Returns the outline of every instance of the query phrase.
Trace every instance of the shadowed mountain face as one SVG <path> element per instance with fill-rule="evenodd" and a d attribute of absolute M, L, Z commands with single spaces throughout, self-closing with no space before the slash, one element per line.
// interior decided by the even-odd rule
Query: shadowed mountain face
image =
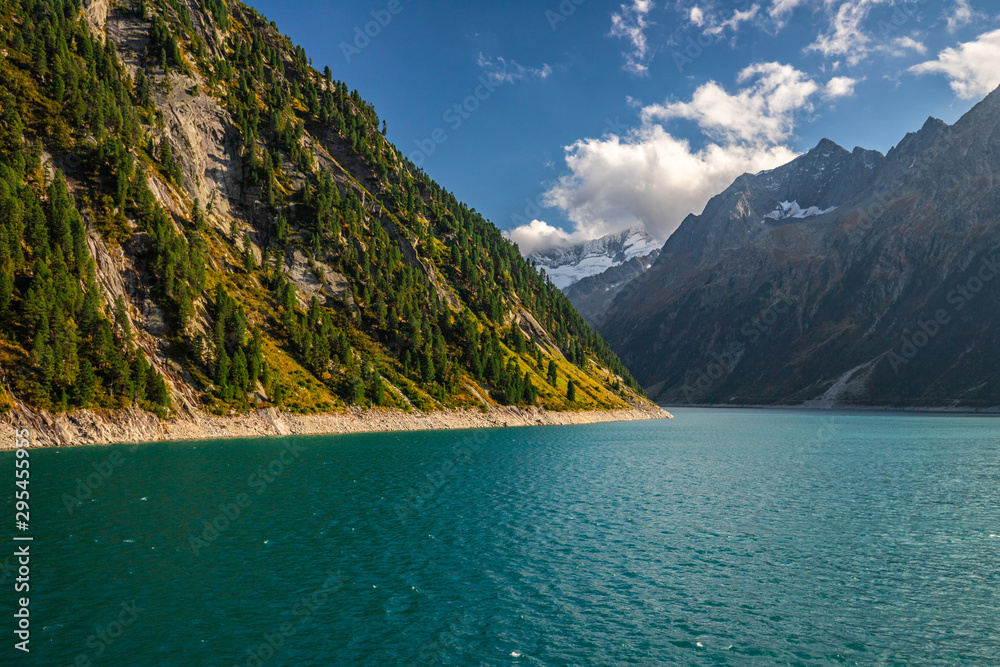
<path fill-rule="evenodd" d="M 599 329 L 651 394 L 662 402 L 701 403 L 792 403 L 986 407 L 1000 404 L 1000 188 L 1000 92 L 994 92 L 951 127 L 933 118 L 885 155 L 859 149 L 849 152 L 826 140 L 808 153 L 775 170 L 740 177 L 726 191 L 711 200 L 700 216 L 689 216 L 667 242 L 654 266 L 621 289 L 605 315 Z"/>
<path fill-rule="evenodd" d="M 652 266 L 661 251 L 657 248 L 647 255 L 634 257 L 620 264 L 611 267 L 596 275 L 585 277 L 562 290 L 569 298 L 578 311 L 590 325 L 596 328 L 603 324 L 608 310 L 615 298 L 627 284 Z"/>

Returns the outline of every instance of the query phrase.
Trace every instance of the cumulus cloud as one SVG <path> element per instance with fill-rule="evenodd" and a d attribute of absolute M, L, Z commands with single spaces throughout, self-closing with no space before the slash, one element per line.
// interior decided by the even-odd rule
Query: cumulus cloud
<path fill-rule="evenodd" d="M 991 92 L 1000 85 L 1000 29 L 981 35 L 975 40 L 941 51 L 936 59 L 913 66 L 908 71 L 917 74 L 943 74 L 948 78 L 952 89 L 959 98 L 972 99 L 983 96 Z"/>
<path fill-rule="evenodd" d="M 640 224 L 653 236 L 662 240 L 672 233 L 688 213 L 700 213 L 709 199 L 726 188 L 742 173 L 759 171 L 779 166 L 795 157 L 795 152 L 784 146 L 720 145 L 712 142 L 699 150 L 694 150 L 688 141 L 674 136 L 659 124 L 647 123 L 624 138 L 612 135 L 599 139 L 585 139 L 567 147 L 566 163 L 572 173 L 560 179 L 556 186 L 546 193 L 545 204 L 563 209 L 574 224 L 574 240 L 595 238 Z"/>
<path fill-rule="evenodd" d="M 821 93 L 849 94 L 855 82 L 842 76 L 822 86 L 791 66 L 775 63 L 749 65 L 737 77 L 742 87 L 731 94 L 714 81 L 697 88 L 690 101 L 648 105 L 640 110 L 640 126 L 623 132 L 610 132 L 599 138 L 582 139 L 565 148 L 567 172 L 545 193 L 544 204 L 560 208 L 575 226 L 570 233 L 536 219 L 507 233 L 526 253 L 600 237 L 638 225 L 660 240 L 666 239 L 689 213 L 700 213 L 710 198 L 724 190 L 740 175 L 777 167 L 797 156 L 787 144 L 793 133 L 796 114 L 813 111 L 812 98 Z M 700 148 L 670 132 L 666 125 L 680 119 L 695 122 L 706 140 Z"/>
<path fill-rule="evenodd" d="M 690 102 L 679 102 L 645 107 L 642 112 L 644 120 L 682 118 L 694 120 L 711 138 L 729 143 L 777 143 L 785 140 L 792 131 L 794 113 L 804 108 L 811 110 L 809 99 L 820 87 L 802 72 L 787 64 L 771 63 L 751 64 L 740 72 L 738 78 L 739 83 L 753 82 L 732 96 L 713 80 L 697 89 Z"/>
<path fill-rule="evenodd" d="M 572 234 L 551 225 L 543 221 L 535 219 L 528 223 L 506 232 L 507 238 L 516 243 L 523 254 L 529 255 L 541 250 L 566 246 L 578 241 L 590 240 L 578 232 Z"/>
<path fill-rule="evenodd" d="M 858 82 L 857 80 L 849 77 L 834 77 L 828 81 L 824 87 L 823 94 L 824 98 L 829 99 L 853 95 L 855 86 Z"/>
<path fill-rule="evenodd" d="M 492 84 L 515 83 L 528 78 L 545 79 L 553 72 L 550 65 L 544 64 L 539 68 L 525 67 L 513 60 L 501 57 L 489 58 L 480 53 L 477 59 L 477 64 Z"/>
<path fill-rule="evenodd" d="M 648 69 L 647 61 L 649 54 L 649 47 L 646 32 L 648 25 L 647 16 L 653 6 L 652 0 L 633 0 L 631 5 L 621 5 L 619 13 L 612 14 L 612 26 L 609 36 L 626 39 L 631 44 L 631 50 L 624 53 L 626 61 L 624 70 L 637 74 L 644 74 Z"/>
<path fill-rule="evenodd" d="M 955 0 L 954 6 L 947 18 L 947 29 L 951 32 L 955 32 L 960 28 L 970 23 L 979 14 L 972 10 L 968 0 Z"/>

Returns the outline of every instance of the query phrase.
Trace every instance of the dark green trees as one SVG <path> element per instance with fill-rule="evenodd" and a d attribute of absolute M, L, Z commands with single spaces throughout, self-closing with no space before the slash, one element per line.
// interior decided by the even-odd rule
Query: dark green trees
<path fill-rule="evenodd" d="M 484 391 L 499 404 L 534 405 L 559 381 L 556 363 L 531 320 L 539 322 L 568 361 L 585 369 L 591 359 L 630 379 L 618 362 L 554 286 L 530 266 L 492 224 L 409 162 L 385 137 L 386 123 L 330 69 L 316 73 L 305 54 L 245 4 L 220 0 L 137 0 L 122 5 L 148 34 L 131 78 L 118 53 L 136 47 L 93 34 L 81 17 L 79 0 L 14 0 L 0 9 L 0 67 L 0 217 L 0 346 L 21 360 L 33 402 L 50 407 L 149 405 L 169 403 L 169 384 L 148 361 L 165 357 L 219 410 L 247 408 L 262 394 L 277 406 L 319 386 L 324 404 L 335 395 L 348 404 L 428 408 L 472 403 Z M 169 94 L 207 97 L 226 108 L 240 161 L 226 204 L 195 198 L 190 148 L 155 104 Z M 143 282 L 125 299 L 109 301 L 90 249 L 102 243 L 117 257 L 125 256 Z M 165 331 L 153 345 L 146 330 L 133 328 L 129 303 L 153 312 L 162 311 Z M 175 89 L 178 69 L 201 76 L 198 88 Z M 48 178 L 41 156 L 67 168 L 67 177 Z M 291 279 L 315 296 L 301 302 Z"/>
<path fill-rule="evenodd" d="M 39 406 L 60 409 L 76 407 L 120 407 L 148 402 L 133 370 L 143 353 L 135 347 L 130 319 L 122 299 L 111 306 L 105 303 L 95 279 L 95 266 L 87 248 L 84 225 L 61 171 L 44 191 L 31 181 L 26 166 L 28 162 L 15 143 L 0 161 L 0 332 L 6 339 L 25 342 L 24 372 L 16 373 L 15 388 L 32 399 Z M 143 370 L 142 385 L 151 380 L 158 390 L 151 400 L 160 407 L 169 406 L 169 394 L 162 376 L 151 368 Z"/>

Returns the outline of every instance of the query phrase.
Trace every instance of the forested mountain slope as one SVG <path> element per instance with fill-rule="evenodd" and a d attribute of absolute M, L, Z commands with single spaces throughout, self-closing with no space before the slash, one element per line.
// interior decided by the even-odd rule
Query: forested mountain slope
<path fill-rule="evenodd" d="M 456 406 L 535 405 L 551 409 L 622 408 L 643 402 L 629 373 L 556 288 L 528 264 L 493 225 L 418 169 L 384 138 L 385 124 L 362 98 L 328 70 L 316 72 L 305 53 L 250 7 L 221 0 L 91 1 L 17 0 L 0 4 L 0 356 L 7 407 L 17 402 L 49 410 L 143 408 L 165 414 L 207 409 L 222 414 L 263 405 L 299 412 L 327 411 L 353 405 L 429 410 Z"/>

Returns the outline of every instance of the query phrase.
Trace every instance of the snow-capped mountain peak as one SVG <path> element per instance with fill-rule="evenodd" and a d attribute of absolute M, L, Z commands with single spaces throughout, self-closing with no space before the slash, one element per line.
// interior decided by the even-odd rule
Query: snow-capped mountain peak
<path fill-rule="evenodd" d="M 636 257 L 645 256 L 661 247 L 663 243 L 650 236 L 642 229 L 637 227 L 596 239 L 568 246 L 537 252 L 528 257 L 543 269 L 557 287 L 564 289 L 586 277 L 599 274 L 610 268 L 620 265 Z"/>

